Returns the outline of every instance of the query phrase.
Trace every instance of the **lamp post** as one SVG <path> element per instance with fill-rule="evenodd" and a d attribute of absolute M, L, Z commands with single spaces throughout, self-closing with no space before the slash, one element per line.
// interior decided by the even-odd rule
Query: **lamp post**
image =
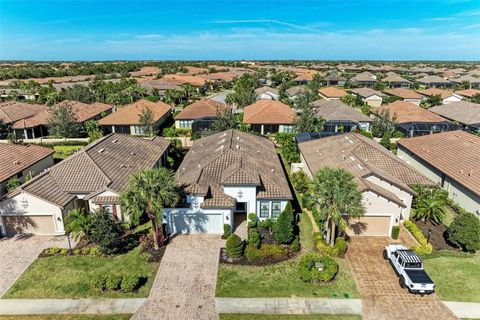
<path fill-rule="evenodd" d="M 427 244 L 429 243 L 430 238 L 432 230 L 431 226 L 428 231 Z"/>
<path fill-rule="evenodd" d="M 71 254 L 72 250 L 70 238 L 70 233 L 68 233 L 66 234 L 69 248 L 69 251 Z"/>

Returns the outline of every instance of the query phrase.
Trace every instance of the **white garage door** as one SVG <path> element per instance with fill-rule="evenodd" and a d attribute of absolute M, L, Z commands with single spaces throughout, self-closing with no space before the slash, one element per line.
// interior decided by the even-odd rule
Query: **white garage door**
<path fill-rule="evenodd" d="M 350 219 L 346 231 L 348 235 L 353 236 L 390 236 L 390 216 L 362 216 L 364 217 Z"/>
<path fill-rule="evenodd" d="M 200 233 L 223 234 L 223 214 L 207 214 L 199 213 L 197 214 L 173 214 L 171 218 L 171 227 L 172 233 Z"/>

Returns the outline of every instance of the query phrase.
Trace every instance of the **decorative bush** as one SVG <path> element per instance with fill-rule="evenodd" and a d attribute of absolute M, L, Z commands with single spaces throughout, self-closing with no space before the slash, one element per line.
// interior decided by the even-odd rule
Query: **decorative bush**
<path fill-rule="evenodd" d="M 97 247 L 94 247 L 90 248 L 90 249 L 88 254 L 93 256 L 95 255 L 99 255 L 101 254 L 101 250 Z"/>
<path fill-rule="evenodd" d="M 91 286 L 95 289 L 102 291 L 104 291 L 106 290 L 106 286 L 107 276 L 102 274 L 97 274 L 93 276 L 91 282 Z"/>
<path fill-rule="evenodd" d="M 259 248 L 261 243 L 261 240 L 260 235 L 257 229 L 255 228 L 250 228 L 248 232 L 248 244 L 254 246 L 256 247 L 254 248 Z"/>
<path fill-rule="evenodd" d="M 344 255 L 346 252 L 348 247 L 347 243 L 345 239 L 341 237 L 337 237 L 335 241 L 334 247 L 334 251 L 336 256 L 344 256 Z"/>
<path fill-rule="evenodd" d="M 277 259 L 285 257 L 288 253 L 287 249 L 284 247 L 280 245 L 272 244 L 265 244 L 261 246 L 260 250 L 262 258 L 265 259 L 272 258 Z"/>
<path fill-rule="evenodd" d="M 62 249 L 58 247 L 54 247 L 50 248 L 45 250 L 47 250 L 47 254 L 54 255 L 58 254 Z"/>
<path fill-rule="evenodd" d="M 248 229 L 255 228 L 257 227 L 257 221 L 248 221 Z"/>
<path fill-rule="evenodd" d="M 226 252 L 228 257 L 233 258 L 238 258 L 242 256 L 243 252 L 244 244 L 242 240 L 238 235 L 235 234 L 231 234 L 227 239 L 226 244 Z"/>
<path fill-rule="evenodd" d="M 286 210 L 284 210 L 280 215 L 277 220 L 274 228 L 275 236 L 275 240 L 280 243 L 285 244 L 290 243 L 293 239 L 294 234 L 293 233 L 292 214 Z"/>
<path fill-rule="evenodd" d="M 432 252 L 433 248 L 431 244 L 426 242 L 428 241 L 427 240 L 420 229 L 412 222 L 408 220 L 404 220 L 404 225 L 407 229 L 414 237 L 418 242 L 420 244 L 412 247 L 411 249 L 415 251 L 420 254 L 428 254 Z"/>
<path fill-rule="evenodd" d="M 276 221 L 270 218 L 268 218 L 266 219 L 258 222 L 258 226 L 261 227 L 265 228 L 270 230 L 274 228 L 275 224 Z"/>
<path fill-rule="evenodd" d="M 229 224 L 224 224 L 224 236 L 228 238 L 231 235 L 230 226 Z"/>
<path fill-rule="evenodd" d="M 73 249 L 73 254 L 76 255 L 80 255 L 81 254 L 81 250 L 79 249 L 75 249 L 74 251 Z"/>
<path fill-rule="evenodd" d="M 338 271 L 338 265 L 334 259 L 328 256 L 322 256 L 316 253 L 310 253 L 303 256 L 300 260 L 298 270 L 299 276 L 303 281 L 312 283 L 325 282 L 331 281 L 334 278 Z M 323 263 L 323 270 L 319 271 L 315 264 L 318 263 Z"/>
<path fill-rule="evenodd" d="M 262 254 L 260 250 L 255 246 L 250 244 L 246 246 L 245 251 L 245 256 L 248 261 L 253 262 L 258 261 L 262 259 Z"/>
<path fill-rule="evenodd" d="M 391 235 L 392 239 L 398 239 L 400 230 L 400 227 L 398 226 L 393 226 L 392 229 Z"/>
<path fill-rule="evenodd" d="M 300 170 L 291 174 L 291 180 L 295 190 L 301 193 L 305 193 L 308 189 L 309 179 L 307 175 L 304 171 Z"/>
<path fill-rule="evenodd" d="M 480 250 L 480 220 L 475 216 L 472 213 L 464 212 L 455 217 L 448 230 L 448 240 L 454 244 L 462 248 L 463 250 L 468 251 L 475 252 Z"/>
<path fill-rule="evenodd" d="M 90 255 L 91 248 L 89 247 L 85 248 L 84 247 L 81 251 L 83 255 Z"/>
<path fill-rule="evenodd" d="M 142 277 L 141 275 L 126 275 L 122 277 L 122 278 L 120 286 L 121 291 L 126 292 L 131 292 L 135 290 L 139 285 Z"/>
<path fill-rule="evenodd" d="M 339 256 L 343 256 L 346 252 L 348 245 L 346 241 L 342 237 L 338 237 L 336 238 L 334 246 L 329 246 L 323 239 L 322 235 L 319 233 L 314 233 L 314 243 L 316 248 L 322 256 L 326 255 L 334 257 Z"/>
<path fill-rule="evenodd" d="M 294 240 L 290 246 L 290 248 L 292 252 L 296 252 L 300 250 L 300 243 L 298 235 Z"/>
<path fill-rule="evenodd" d="M 68 249 L 61 249 L 59 253 L 61 255 L 67 255 L 69 251 Z"/>
<path fill-rule="evenodd" d="M 90 236 L 90 240 L 96 244 L 99 248 L 101 252 L 107 254 L 112 253 L 115 249 L 119 232 L 117 225 L 109 214 L 102 210 L 101 210 L 94 214 L 93 213 L 92 222 L 92 226 L 93 228 L 92 233 Z"/>
<path fill-rule="evenodd" d="M 122 277 L 120 275 L 114 274 L 109 274 L 106 278 L 105 286 L 106 290 L 112 291 L 120 288 L 120 285 L 122 281 Z"/>
<path fill-rule="evenodd" d="M 248 220 L 254 222 L 258 221 L 257 220 L 257 215 L 254 213 L 249 213 L 248 216 Z"/>

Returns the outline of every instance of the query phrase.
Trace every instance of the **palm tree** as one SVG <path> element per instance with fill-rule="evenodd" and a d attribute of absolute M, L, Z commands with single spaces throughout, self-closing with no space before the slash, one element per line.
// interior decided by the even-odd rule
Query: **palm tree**
<path fill-rule="evenodd" d="M 312 187 L 312 197 L 313 201 L 317 206 L 321 217 L 325 220 L 327 228 L 327 240 L 330 245 L 334 244 L 336 227 L 338 225 L 339 229 L 343 231 L 346 226 L 345 215 L 351 217 L 359 217 L 363 215 L 365 210 L 362 204 L 362 196 L 355 183 L 353 175 L 341 168 L 337 169 L 328 167 L 325 167 L 313 176 Z"/>
<path fill-rule="evenodd" d="M 92 222 L 91 224 L 92 219 L 91 215 L 82 208 L 77 208 L 70 210 L 65 219 L 66 225 L 66 229 L 67 233 L 71 234 L 74 240 L 77 241 L 84 237 L 88 238 L 91 233 L 92 227 Z"/>
<path fill-rule="evenodd" d="M 134 224 L 138 224 L 141 217 L 145 212 L 152 223 L 152 230 L 155 249 L 159 249 L 159 244 L 163 245 L 165 238 L 163 231 L 158 225 L 157 216 L 162 217 L 162 210 L 164 206 L 173 206 L 178 202 L 179 198 L 178 188 L 173 173 L 169 170 L 163 167 L 158 169 L 151 169 L 143 170 L 137 173 L 130 178 L 128 188 L 121 196 L 121 200 L 122 208 Z"/>
<path fill-rule="evenodd" d="M 446 213 L 445 207 L 446 203 L 444 198 L 442 194 L 438 192 L 433 192 L 425 196 L 418 198 L 416 204 L 416 209 L 414 210 L 414 214 L 415 218 L 419 219 L 423 219 L 425 224 L 429 221 L 437 223 L 442 223 Z"/>

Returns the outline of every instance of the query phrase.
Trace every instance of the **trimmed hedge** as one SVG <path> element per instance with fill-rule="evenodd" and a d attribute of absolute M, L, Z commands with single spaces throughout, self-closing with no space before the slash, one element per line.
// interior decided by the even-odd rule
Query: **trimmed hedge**
<path fill-rule="evenodd" d="M 419 245 L 412 246 L 411 249 L 415 251 L 420 254 L 429 254 L 432 252 L 433 248 L 431 244 L 426 242 L 428 241 L 427 240 L 420 229 L 412 222 L 408 220 L 404 220 L 404 225 L 407 229 L 419 243 Z"/>
<path fill-rule="evenodd" d="M 259 233 L 257 229 L 256 228 L 252 228 L 248 230 L 248 244 L 251 245 L 256 246 L 254 247 L 259 248 L 261 243 L 261 238 Z"/>
<path fill-rule="evenodd" d="M 322 255 L 326 255 L 334 257 L 341 256 L 342 256 L 346 253 L 348 246 L 346 240 L 341 237 L 337 237 L 335 241 L 335 243 L 333 247 L 328 245 L 323 239 L 321 234 L 317 232 L 313 234 L 314 238 L 314 241 L 315 247 L 319 252 Z"/>
<path fill-rule="evenodd" d="M 394 226 L 392 227 L 391 238 L 397 240 L 399 236 L 400 228 L 399 226 Z"/>
<path fill-rule="evenodd" d="M 111 273 L 113 274 L 98 274 L 94 275 L 91 281 L 91 288 L 101 291 L 115 291 L 120 290 L 124 292 L 131 292 L 137 289 L 143 277 L 140 275 L 120 275 Z"/>
<path fill-rule="evenodd" d="M 314 283 L 325 282 L 331 281 L 336 275 L 338 271 L 338 265 L 334 259 L 328 256 L 322 256 L 316 253 L 310 253 L 303 256 L 299 262 L 298 271 L 299 276 L 303 281 L 308 282 Z M 319 271 L 315 265 L 317 263 L 323 263 L 323 270 Z"/>
<path fill-rule="evenodd" d="M 227 238 L 231 235 L 230 226 L 229 224 L 224 224 L 224 236 Z"/>
<path fill-rule="evenodd" d="M 300 243 L 298 235 L 294 240 L 290 246 L 290 248 L 292 252 L 296 252 L 300 250 Z"/>
<path fill-rule="evenodd" d="M 262 259 L 262 255 L 260 249 L 253 245 L 247 245 L 245 249 L 245 256 L 248 261 L 253 262 L 258 261 Z"/>
<path fill-rule="evenodd" d="M 234 234 L 232 234 L 227 238 L 226 245 L 226 252 L 228 257 L 233 258 L 240 258 L 243 254 L 244 244 L 242 240 L 238 235 Z"/>
<path fill-rule="evenodd" d="M 476 216 L 471 213 L 463 212 L 456 216 L 450 226 L 448 230 L 448 238 L 451 242 L 460 247 L 465 251 L 475 252 L 480 250 L 480 220 Z"/>

